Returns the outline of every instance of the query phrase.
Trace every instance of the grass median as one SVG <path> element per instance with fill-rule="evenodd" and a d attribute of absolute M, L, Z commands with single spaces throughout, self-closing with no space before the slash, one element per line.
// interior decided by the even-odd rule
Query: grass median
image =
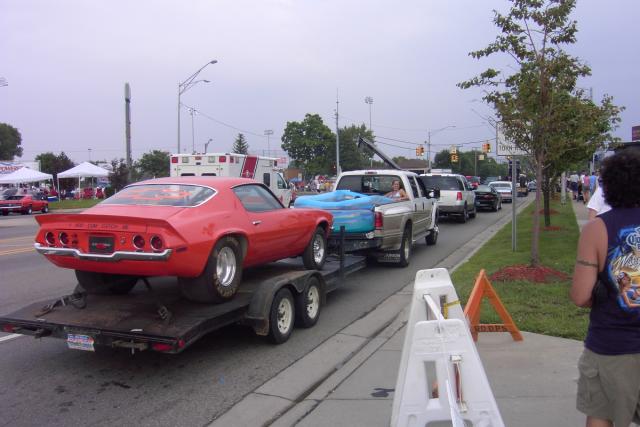
<path fill-rule="evenodd" d="M 89 208 L 95 205 L 104 199 L 78 199 L 80 200 L 72 199 L 54 202 L 50 202 L 49 205 L 50 210 L 69 209 L 84 209 Z"/>
<path fill-rule="evenodd" d="M 569 299 L 568 294 L 572 279 L 543 283 L 524 280 L 503 281 L 489 280 L 520 330 L 554 336 L 583 340 L 587 330 L 589 310 L 576 307 Z M 511 223 L 505 226 L 472 257 L 452 274 L 452 280 L 464 307 L 470 294 L 476 278 L 481 269 L 485 269 L 488 277 L 506 267 L 530 263 L 531 238 L 534 202 L 517 216 L 517 250 L 512 252 L 511 233 Z M 552 216 L 550 229 L 541 228 L 539 249 L 541 265 L 571 275 L 574 267 L 579 230 L 571 202 L 564 205 L 554 200 L 551 204 Z M 480 323 L 503 323 L 485 298 L 482 304 Z"/>

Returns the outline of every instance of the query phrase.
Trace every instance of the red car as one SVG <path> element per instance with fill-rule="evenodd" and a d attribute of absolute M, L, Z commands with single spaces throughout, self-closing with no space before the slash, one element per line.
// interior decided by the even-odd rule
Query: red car
<path fill-rule="evenodd" d="M 45 196 L 40 196 L 29 194 L 17 194 L 15 195 L 9 196 L 5 199 L 0 201 L 0 210 L 3 216 L 7 215 L 11 212 L 16 212 L 25 215 L 30 215 L 34 211 L 39 211 L 46 214 L 49 210 L 48 201 Z"/>
<path fill-rule="evenodd" d="M 286 209 L 266 186 L 246 178 L 200 177 L 175 177 L 150 180 L 131 185 L 97 205 L 78 214 L 56 214 L 37 218 L 40 228 L 36 236 L 35 249 L 58 267 L 74 269 L 80 285 L 89 293 L 108 293 L 125 294 L 134 287 L 139 277 L 160 276 L 177 276 L 183 296 L 193 301 L 218 303 L 229 299 L 236 293 L 244 268 L 302 255 L 305 267 L 312 269 L 322 269 L 326 255 L 326 237 L 332 226 L 332 214 L 314 209 Z"/>

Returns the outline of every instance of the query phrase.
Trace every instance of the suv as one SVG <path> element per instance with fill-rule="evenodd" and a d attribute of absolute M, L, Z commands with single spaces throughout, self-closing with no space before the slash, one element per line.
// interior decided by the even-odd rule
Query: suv
<path fill-rule="evenodd" d="M 426 188 L 435 188 L 440 190 L 440 197 L 438 203 L 440 215 L 454 215 L 459 216 L 459 221 L 465 223 L 470 218 L 476 217 L 475 194 L 472 187 L 463 175 L 455 174 L 422 174 L 420 177 Z"/>

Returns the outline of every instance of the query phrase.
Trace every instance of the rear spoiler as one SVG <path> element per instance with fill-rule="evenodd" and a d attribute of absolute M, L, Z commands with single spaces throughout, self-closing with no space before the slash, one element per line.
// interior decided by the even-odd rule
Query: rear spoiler
<path fill-rule="evenodd" d="M 73 214 L 70 213 L 66 214 L 55 214 L 39 215 L 34 217 L 40 226 L 57 224 L 60 228 L 99 231 L 106 232 L 131 231 L 138 230 L 152 226 L 167 228 L 178 234 L 169 222 L 163 219 L 97 214 Z M 132 226 L 133 230 L 128 230 L 129 226 Z"/>

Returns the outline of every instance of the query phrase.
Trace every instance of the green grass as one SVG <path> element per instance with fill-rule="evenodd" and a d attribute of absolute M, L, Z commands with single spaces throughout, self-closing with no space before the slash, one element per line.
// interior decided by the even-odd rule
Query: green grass
<path fill-rule="evenodd" d="M 83 209 L 91 207 L 102 201 L 97 199 L 85 199 L 77 200 L 65 200 L 54 202 L 50 202 L 49 205 L 50 210 L 63 209 Z"/>
<path fill-rule="evenodd" d="M 570 280 L 543 284 L 525 281 L 502 282 L 492 281 L 491 283 L 520 330 L 555 336 L 581 340 L 585 337 L 588 321 L 589 310 L 576 307 L 569 299 L 568 294 L 571 284 Z M 452 274 L 452 280 L 464 306 L 468 298 L 476 278 L 481 269 L 485 269 L 488 276 L 506 266 L 530 263 L 531 236 L 534 202 L 517 218 L 517 252 L 512 252 L 511 235 L 511 223 L 505 226 L 472 257 Z M 579 230 L 571 202 L 563 206 L 555 200 L 550 207 L 559 213 L 551 216 L 551 225 L 561 227 L 558 231 L 540 231 L 540 264 L 571 275 L 575 261 Z M 485 298 L 481 311 L 481 323 L 503 323 Z M 544 219 L 541 215 L 541 223 L 544 224 Z"/>

